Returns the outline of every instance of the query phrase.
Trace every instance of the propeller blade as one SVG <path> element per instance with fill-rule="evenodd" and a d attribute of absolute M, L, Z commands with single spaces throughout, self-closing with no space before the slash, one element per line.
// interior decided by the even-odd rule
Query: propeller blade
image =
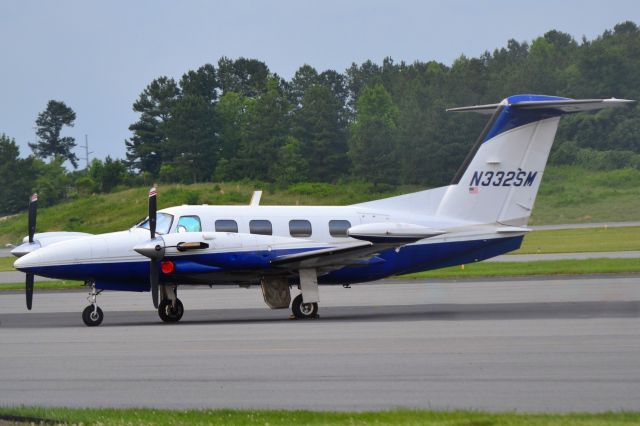
<path fill-rule="evenodd" d="M 159 263 L 152 260 L 150 263 L 150 287 L 152 298 L 153 304 L 156 309 L 158 308 L 159 290 Z"/>
<path fill-rule="evenodd" d="M 25 285 L 26 295 L 26 305 L 28 310 L 32 309 L 33 290 L 34 282 L 34 275 L 27 272 L 26 277 Z"/>
<path fill-rule="evenodd" d="M 35 232 L 36 227 L 37 207 L 38 196 L 35 192 L 30 199 L 28 213 L 28 231 L 29 243 L 32 243 Z"/>
<path fill-rule="evenodd" d="M 153 304 L 156 309 L 158 308 L 159 290 L 159 263 L 164 255 L 164 247 L 153 243 L 156 236 L 157 206 L 157 192 L 155 186 L 150 189 L 148 203 L 149 228 L 151 239 L 152 251 L 149 250 L 148 244 L 142 245 L 145 247 L 139 247 L 140 250 L 135 250 L 140 253 L 151 258 L 150 263 L 149 277 L 150 281 L 150 288 Z"/>
<path fill-rule="evenodd" d="M 156 188 L 155 186 L 150 189 L 149 194 L 148 210 L 149 210 L 148 214 L 149 218 L 149 227 L 151 236 L 151 240 L 155 238 L 156 230 L 157 203 L 156 196 Z"/>

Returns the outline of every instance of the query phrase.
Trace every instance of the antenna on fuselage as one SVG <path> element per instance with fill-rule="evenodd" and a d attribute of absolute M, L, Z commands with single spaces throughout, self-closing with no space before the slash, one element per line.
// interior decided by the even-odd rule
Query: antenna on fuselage
<path fill-rule="evenodd" d="M 250 205 L 251 206 L 258 206 L 260 202 L 262 194 L 262 191 L 254 191 L 251 198 Z"/>

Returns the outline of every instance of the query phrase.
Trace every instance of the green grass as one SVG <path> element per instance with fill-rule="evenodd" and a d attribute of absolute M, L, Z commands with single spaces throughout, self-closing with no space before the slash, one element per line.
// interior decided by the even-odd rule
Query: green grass
<path fill-rule="evenodd" d="M 52 281 L 34 282 L 34 290 L 57 290 L 76 289 L 84 287 L 84 281 L 63 280 L 58 281 Z M 12 283 L 0 284 L 0 291 L 19 290 L 23 290 L 25 287 L 25 283 L 24 282 L 20 283 Z"/>
<path fill-rule="evenodd" d="M 590 426 L 632 424 L 638 424 L 640 420 L 640 412 L 603 413 L 537 414 L 515 413 L 493 413 L 473 411 L 441 411 L 401 410 L 370 412 L 322 412 L 300 411 L 238 410 L 168 410 L 146 409 L 93 409 L 37 408 L 21 407 L 19 408 L 0 408 L 0 416 L 22 416 L 31 419 L 45 419 L 59 424 L 108 425 L 266 425 L 274 426 L 281 425 L 421 425 L 499 426 L 522 425 L 586 425 Z"/>
<path fill-rule="evenodd" d="M 575 166 L 564 166 L 562 167 L 547 167 L 529 225 L 575 223 L 626 221 L 640 220 L 640 200 L 638 189 L 640 185 L 640 169 L 625 169 L 606 171 L 591 170 Z"/>
<path fill-rule="evenodd" d="M 640 250 L 640 227 L 602 228 L 568 229 L 562 230 L 534 231 L 525 236 L 522 248 L 511 254 L 539 253 L 562 253 L 585 252 L 630 251 Z"/>
<path fill-rule="evenodd" d="M 17 258 L 13 256 L 9 257 L 0 257 L 0 272 L 13 271 L 14 271 L 13 264 Z"/>
<path fill-rule="evenodd" d="M 400 276 L 399 278 L 465 278 L 511 276 L 560 275 L 602 274 L 617 273 L 631 273 L 640 272 L 640 259 L 609 259 L 600 258 L 596 259 L 574 260 L 549 260 L 529 262 L 479 262 L 462 266 L 458 266 Z"/>

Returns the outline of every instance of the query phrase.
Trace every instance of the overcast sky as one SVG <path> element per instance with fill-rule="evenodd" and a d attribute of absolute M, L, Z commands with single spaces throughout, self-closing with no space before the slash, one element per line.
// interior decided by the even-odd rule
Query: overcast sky
<path fill-rule="evenodd" d="M 185 72 L 207 63 L 215 64 L 221 56 L 256 58 L 265 62 L 271 71 L 289 79 L 302 64 L 310 64 L 320 71 L 332 69 L 342 72 L 351 64 L 371 59 L 379 63 L 387 56 L 405 62 L 436 60 L 450 65 L 460 54 L 475 58 L 484 51 L 505 46 L 509 38 L 527 42 L 553 29 L 569 33 L 579 40 L 585 35 L 590 40 L 621 21 L 631 20 L 640 25 L 640 0 L 592 0 L 480 1 L 324 0 L 315 2 L 302 0 L 263 1 L 129 0 L 58 0 L 54 1 L 0 0 L 0 131 L 17 140 L 23 157 L 31 153 L 26 142 L 35 142 L 34 121 L 49 99 L 62 100 L 77 113 L 76 126 L 64 132 L 82 145 L 87 133 L 92 156 L 125 158 L 124 139 L 130 136 L 128 126 L 137 119 L 131 105 L 150 80 L 163 75 L 178 78 Z M 84 151 L 76 147 L 77 156 L 84 160 Z"/>

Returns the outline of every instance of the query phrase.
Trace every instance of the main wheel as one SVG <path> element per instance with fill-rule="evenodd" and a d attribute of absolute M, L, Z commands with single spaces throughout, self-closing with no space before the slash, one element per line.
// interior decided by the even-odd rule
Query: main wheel
<path fill-rule="evenodd" d="M 83 310 L 82 315 L 83 322 L 89 327 L 101 325 L 104 317 L 103 312 L 98 306 L 94 311 L 94 305 L 89 305 Z"/>
<path fill-rule="evenodd" d="M 302 294 L 300 294 L 294 298 L 292 304 L 292 311 L 294 316 L 299 319 L 303 319 L 318 318 L 318 304 L 314 302 L 312 303 L 303 303 Z"/>
<path fill-rule="evenodd" d="M 184 308 L 182 302 L 178 299 L 176 299 L 175 309 L 170 299 L 165 299 L 160 302 L 158 309 L 158 313 L 160 318 L 165 322 L 175 322 L 179 321 L 182 317 L 184 313 Z"/>

